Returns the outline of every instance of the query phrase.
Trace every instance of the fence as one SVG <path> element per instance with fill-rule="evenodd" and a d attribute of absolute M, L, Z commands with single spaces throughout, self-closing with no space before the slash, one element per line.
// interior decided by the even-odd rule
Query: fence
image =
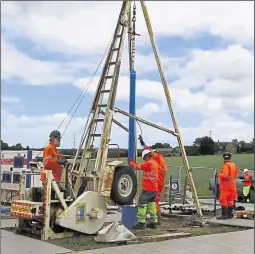
<path fill-rule="evenodd" d="M 194 182 L 196 187 L 197 193 L 200 198 L 213 198 L 214 196 L 211 190 L 209 190 L 209 183 L 211 177 L 212 181 L 211 179 L 212 184 L 214 184 L 214 177 L 218 169 L 206 167 L 192 167 L 192 174 Z M 169 184 L 170 176 L 172 176 L 172 179 L 179 179 L 179 182 L 182 195 L 183 193 L 184 187 L 187 181 L 187 174 L 186 170 L 184 166 L 168 165 L 168 170 L 167 174 L 165 178 L 165 184 Z"/>

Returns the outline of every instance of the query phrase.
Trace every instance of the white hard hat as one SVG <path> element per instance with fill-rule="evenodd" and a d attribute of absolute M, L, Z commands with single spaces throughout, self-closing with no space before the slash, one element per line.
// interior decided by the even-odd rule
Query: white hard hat
<path fill-rule="evenodd" d="M 147 149 L 146 149 L 142 152 L 142 156 L 143 160 L 144 158 L 147 154 L 151 153 L 151 151 Z"/>
<path fill-rule="evenodd" d="M 246 167 L 243 171 L 244 171 L 245 174 L 248 170 L 249 171 Z"/>

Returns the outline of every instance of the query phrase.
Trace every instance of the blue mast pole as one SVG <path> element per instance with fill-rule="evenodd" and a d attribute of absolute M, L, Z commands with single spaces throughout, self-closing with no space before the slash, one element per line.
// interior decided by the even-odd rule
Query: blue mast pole
<path fill-rule="evenodd" d="M 133 159 L 131 160 L 136 160 L 136 126 L 135 119 L 131 118 L 129 118 L 129 130 L 128 149 L 128 158 Z M 129 113 L 133 115 L 136 115 L 136 72 L 135 70 L 131 70 L 130 73 L 130 86 L 129 105 Z"/>
<path fill-rule="evenodd" d="M 129 106 L 129 113 L 136 116 L 136 82 L 135 59 L 135 23 L 134 25 L 135 20 L 136 8 L 134 2 L 133 13 L 133 18 L 131 18 L 131 8 L 130 6 L 129 19 L 129 32 L 128 36 L 129 42 L 129 54 L 130 74 L 130 83 Z M 128 149 L 128 158 L 133 159 L 131 160 L 136 160 L 136 122 L 134 118 L 129 117 L 129 126 Z M 136 207 L 125 206 L 122 210 L 122 223 L 128 228 L 136 225 Z M 131 26 L 133 21 L 133 27 Z M 135 205 L 135 200 L 133 202 Z"/>

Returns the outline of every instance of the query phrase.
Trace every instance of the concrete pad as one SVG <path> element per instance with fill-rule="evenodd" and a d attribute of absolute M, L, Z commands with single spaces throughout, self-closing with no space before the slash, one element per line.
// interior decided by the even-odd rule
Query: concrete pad
<path fill-rule="evenodd" d="M 235 218 L 235 217 L 231 219 L 225 220 L 217 220 L 216 217 L 214 217 L 206 221 L 209 223 L 217 224 L 219 225 L 234 226 L 241 227 L 254 228 L 254 220 L 250 219 L 243 219 Z"/>
<path fill-rule="evenodd" d="M 219 253 L 230 254 L 254 254 L 254 230 L 247 230 L 245 231 L 233 232 L 214 235 L 201 236 L 182 239 L 170 240 L 162 242 L 157 242 L 116 247 L 103 249 L 91 250 L 92 251 L 77 252 L 80 254 L 120 254 L 118 253 L 127 254 L 133 253 L 142 254 L 167 254 L 171 253 L 180 254 L 202 254 L 206 253 L 211 254 Z"/>
<path fill-rule="evenodd" d="M 16 227 L 14 226 L 18 225 L 18 219 L 13 218 L 15 219 L 1 219 L 1 228 L 5 228 Z"/>
<path fill-rule="evenodd" d="M 72 251 L 55 245 L 38 240 L 27 237 L 9 232 L 5 230 L 1 230 L 1 252 L 5 254 L 12 254 L 16 253 L 23 254 L 67 254 L 72 253 Z"/>

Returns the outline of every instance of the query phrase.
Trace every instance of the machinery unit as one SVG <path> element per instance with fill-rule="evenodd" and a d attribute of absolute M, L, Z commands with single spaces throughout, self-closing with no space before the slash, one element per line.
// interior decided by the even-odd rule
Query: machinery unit
<path fill-rule="evenodd" d="M 118 205 L 133 205 L 137 189 L 137 177 L 135 171 L 127 163 L 119 160 L 109 162 L 107 158 L 111 132 L 112 122 L 129 132 L 130 136 L 129 145 L 133 147 L 128 156 L 134 157 L 135 145 L 135 121 L 141 122 L 171 134 L 175 136 L 178 140 L 187 174 L 193 193 L 199 217 L 202 221 L 202 215 L 192 175 L 172 107 L 172 104 L 168 88 L 154 40 L 152 29 L 145 3 L 140 1 L 154 52 L 170 112 L 174 125 L 174 131 L 149 122 L 135 116 L 135 109 L 132 105 L 129 113 L 114 107 L 122 58 L 122 52 L 124 47 L 125 35 L 128 34 L 129 43 L 131 92 L 130 100 L 134 99 L 135 93 L 135 72 L 134 68 L 135 56 L 135 12 L 135 3 L 133 7 L 133 19 L 132 16 L 132 1 L 123 1 L 115 31 L 108 53 L 102 73 L 94 98 L 80 144 L 74 159 L 70 159 L 68 164 L 63 170 L 62 181 L 61 185 L 56 184 L 51 171 L 40 170 L 42 176 L 46 181 L 45 187 L 39 187 L 28 194 L 24 194 L 24 174 L 21 178 L 19 192 L 19 200 L 12 202 L 12 213 L 19 217 L 18 233 L 24 230 L 36 232 L 41 235 L 42 240 L 69 236 L 78 233 L 94 234 L 99 231 L 105 223 L 108 204 L 112 202 Z M 129 130 L 113 118 L 114 113 L 120 113 L 130 118 Z M 99 147 L 94 160 L 94 149 L 95 139 L 99 139 Z"/>

